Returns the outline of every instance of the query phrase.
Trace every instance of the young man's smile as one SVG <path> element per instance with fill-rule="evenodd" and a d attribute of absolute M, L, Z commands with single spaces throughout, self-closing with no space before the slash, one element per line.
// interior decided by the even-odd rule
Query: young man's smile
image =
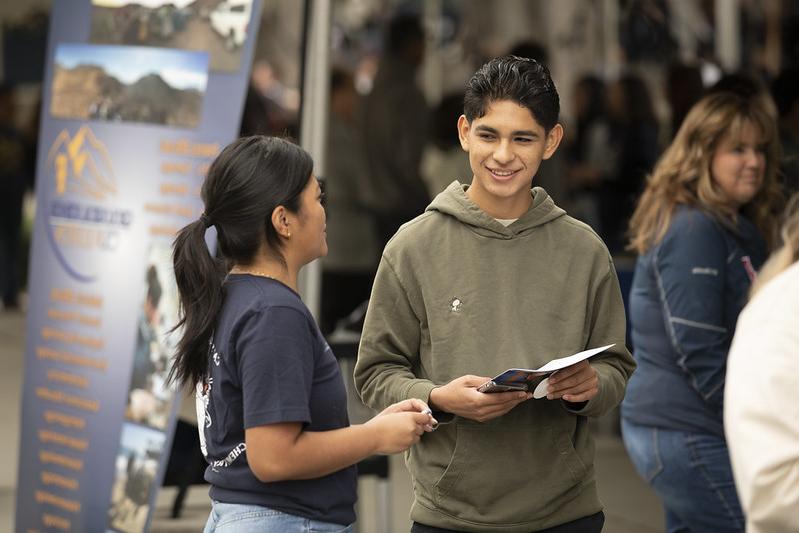
<path fill-rule="evenodd" d="M 507 181 L 511 179 L 521 171 L 519 170 L 509 170 L 494 168 L 489 167 L 488 169 L 497 181 Z"/>

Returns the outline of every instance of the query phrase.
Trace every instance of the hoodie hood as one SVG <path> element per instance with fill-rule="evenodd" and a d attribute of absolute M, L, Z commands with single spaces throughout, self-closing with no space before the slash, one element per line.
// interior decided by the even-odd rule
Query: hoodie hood
<path fill-rule="evenodd" d="M 517 220 L 507 227 L 483 211 L 466 195 L 467 185 L 454 181 L 443 191 L 437 195 L 425 211 L 435 211 L 454 217 L 467 226 L 474 232 L 483 236 L 504 239 L 508 239 L 525 233 L 536 227 L 546 224 L 566 214 L 564 210 L 557 206 L 542 187 L 535 187 L 530 191 L 534 198 L 531 207 Z"/>

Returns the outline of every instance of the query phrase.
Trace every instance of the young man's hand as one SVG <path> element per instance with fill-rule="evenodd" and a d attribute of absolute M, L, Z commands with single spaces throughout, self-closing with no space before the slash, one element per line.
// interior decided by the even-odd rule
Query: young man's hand
<path fill-rule="evenodd" d="M 588 401 L 593 398 L 598 394 L 598 378 L 596 370 L 591 366 L 586 359 L 580 362 L 560 370 L 548 377 L 549 385 L 548 383 L 547 399 L 562 399 L 568 402 L 576 403 Z"/>
<path fill-rule="evenodd" d="M 484 422 L 504 415 L 520 403 L 533 397 L 530 392 L 517 392 L 483 393 L 475 390 L 481 385 L 487 382 L 490 378 L 471 375 L 465 375 L 433 390 L 430 395 L 430 405 L 436 409 L 479 422 Z"/>

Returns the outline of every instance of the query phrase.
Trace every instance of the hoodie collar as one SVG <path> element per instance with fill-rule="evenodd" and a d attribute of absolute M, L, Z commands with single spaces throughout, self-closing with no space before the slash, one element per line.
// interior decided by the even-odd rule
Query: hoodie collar
<path fill-rule="evenodd" d="M 544 189 L 540 187 L 534 187 L 531 191 L 533 201 L 530 208 L 518 220 L 506 227 L 478 207 L 466 194 L 468 186 L 454 180 L 446 189 L 436 196 L 426 210 L 439 212 L 454 217 L 469 227 L 474 232 L 487 237 L 503 239 L 509 239 L 549 222 L 564 215 L 565 211 L 556 206 Z"/>

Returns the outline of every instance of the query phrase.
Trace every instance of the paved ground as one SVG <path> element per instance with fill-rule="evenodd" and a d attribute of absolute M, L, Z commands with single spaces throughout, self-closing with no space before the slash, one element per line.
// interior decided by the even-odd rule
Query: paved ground
<path fill-rule="evenodd" d="M 597 456 L 596 463 L 601 497 L 606 507 L 605 533 L 659 533 L 663 531 L 662 511 L 653 493 L 636 475 L 627 457 L 619 438 L 614 435 L 610 421 L 602 420 L 597 425 Z M 23 362 L 25 319 L 23 312 L 0 312 L 0 360 L 3 364 L 3 370 L 0 374 L 0 425 L 6 437 L 0 441 L 0 514 L 0 531 L 13 531 L 17 460 L 19 451 L 20 404 L 23 376 Z M 151 530 L 155 532 L 196 532 L 201 530 L 208 514 L 209 504 L 206 487 L 198 486 L 189 492 L 181 519 L 175 520 L 168 518 L 175 492 L 174 488 L 165 488 L 160 491 Z M 400 456 L 393 456 L 391 460 L 391 477 L 387 484 L 390 515 L 387 522 L 394 533 L 400 533 L 409 531 L 408 511 L 411 499 L 410 481 Z M 380 531 L 378 519 L 385 515 L 384 505 L 378 502 L 383 489 L 374 478 L 363 477 L 360 484 L 359 521 L 359 533 L 392 533 L 388 531 Z"/>

